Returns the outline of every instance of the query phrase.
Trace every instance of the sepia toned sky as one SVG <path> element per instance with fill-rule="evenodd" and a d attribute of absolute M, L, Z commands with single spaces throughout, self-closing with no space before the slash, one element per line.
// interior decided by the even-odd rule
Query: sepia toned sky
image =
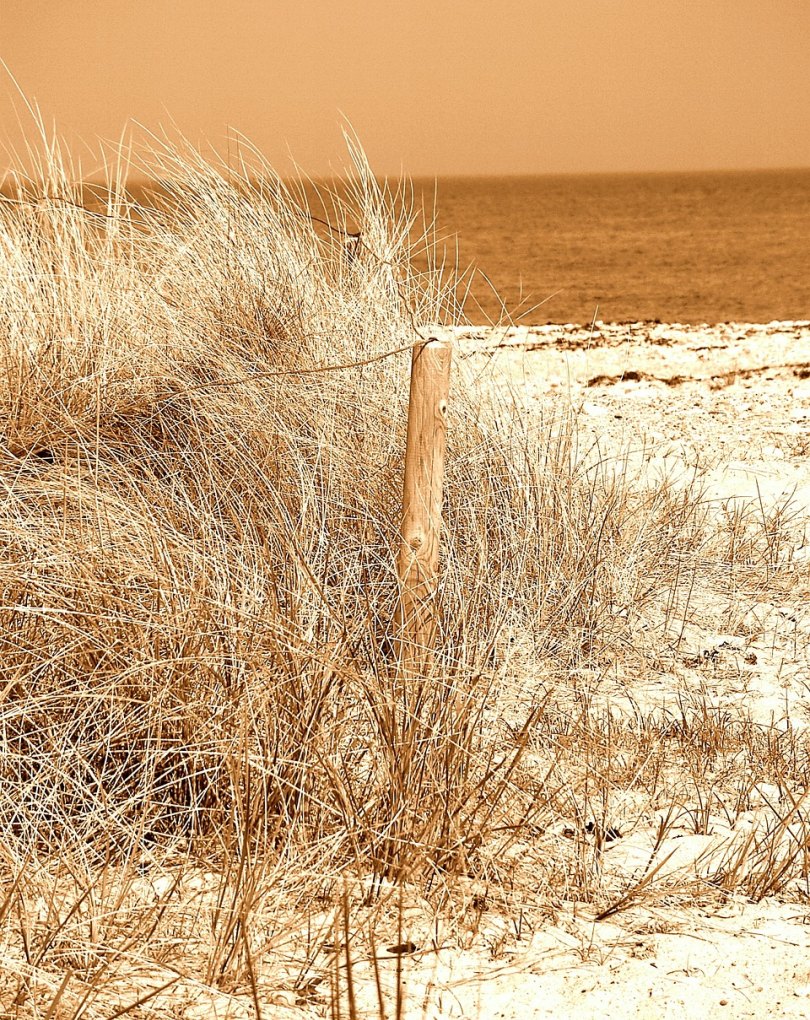
<path fill-rule="evenodd" d="M 205 137 L 221 148 L 229 125 L 248 136 L 283 173 L 290 153 L 312 175 L 339 169 L 344 157 L 339 125 L 346 118 L 357 132 L 377 173 L 422 175 L 747 168 L 810 165 L 810 0 L 125 0 L 0 0 L 0 56 L 26 95 L 80 154 L 102 138 L 118 138 L 130 117 L 153 129 L 172 122 L 195 143 Z M 31 137 L 30 119 L 9 74 L 0 67 L 0 144 L 19 147 L 23 131 Z M 0 168 L 10 162 L 0 149 Z"/>

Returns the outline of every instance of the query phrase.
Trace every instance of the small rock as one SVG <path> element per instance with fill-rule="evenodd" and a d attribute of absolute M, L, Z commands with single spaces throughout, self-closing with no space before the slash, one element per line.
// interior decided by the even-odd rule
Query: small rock
<path fill-rule="evenodd" d="M 407 941 L 399 944 L 388 946 L 387 951 L 393 955 L 401 955 L 412 954 L 418 951 L 419 947 L 412 941 Z"/>

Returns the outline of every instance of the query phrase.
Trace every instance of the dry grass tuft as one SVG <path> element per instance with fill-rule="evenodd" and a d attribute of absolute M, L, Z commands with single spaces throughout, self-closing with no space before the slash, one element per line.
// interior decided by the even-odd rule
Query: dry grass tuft
<path fill-rule="evenodd" d="M 395 903 L 402 946 L 402 900 L 384 898 L 388 882 L 421 889 L 467 926 L 471 909 L 452 882 L 474 878 L 505 888 L 530 867 L 537 901 L 590 900 L 609 913 L 650 893 L 662 876 L 655 862 L 616 884 L 601 866 L 617 791 L 640 799 L 636 822 L 679 807 L 704 832 L 720 803 L 730 816 L 746 809 L 713 794 L 723 762 L 739 786 L 739 754 L 794 790 L 807 774 L 806 753 L 754 727 L 720 725 L 705 703 L 669 717 L 604 713 L 591 699 L 621 665 L 656 670 L 653 648 L 678 647 L 700 573 L 743 559 L 751 585 L 780 575 L 787 517 L 736 516 L 718 538 L 697 490 L 635 479 L 627 464 L 578 447 L 575 417 L 563 410 L 549 422 L 483 415 L 470 392 L 456 392 L 451 417 L 439 648 L 433 675 L 402 684 L 390 660 L 408 348 L 425 322 L 457 319 L 453 287 L 405 186 L 393 190 L 375 179 L 358 145 L 349 141 L 353 167 L 338 190 L 285 183 L 254 154 L 234 166 L 210 162 L 188 147 L 156 140 L 144 167 L 162 186 L 150 205 L 136 204 L 114 171 L 92 210 L 56 146 L 46 149 L 33 178 L 15 177 L 0 204 L 0 793 L 2 999 L 23 1016 L 145 1016 L 160 996 L 179 995 L 189 1015 L 257 1015 L 279 986 L 300 1005 L 320 1001 L 314 974 L 323 945 L 340 943 L 351 975 L 351 927 L 377 903 Z M 806 866 L 803 801 L 792 794 L 771 825 L 756 829 L 705 881 L 759 896 L 777 890 Z"/>

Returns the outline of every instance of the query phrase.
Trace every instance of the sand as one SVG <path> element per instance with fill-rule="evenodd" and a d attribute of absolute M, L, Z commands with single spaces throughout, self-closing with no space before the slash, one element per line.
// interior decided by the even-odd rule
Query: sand
<path fill-rule="evenodd" d="M 700 683 L 715 702 L 733 712 L 744 704 L 754 720 L 799 731 L 801 740 L 809 720 L 810 657 L 810 322 L 734 323 L 710 326 L 648 323 L 596 324 L 592 327 L 558 326 L 457 329 L 459 379 L 496 405 L 507 391 L 531 418 L 563 398 L 577 410 L 580 430 L 598 441 L 602 451 L 631 450 L 630 470 L 681 474 L 687 485 L 698 461 L 705 466 L 706 498 L 719 510 L 736 500 L 756 500 L 764 509 L 790 503 L 794 541 L 787 553 L 795 567 L 798 584 L 781 600 L 771 596 L 741 608 L 755 623 L 746 639 L 714 631 L 712 613 L 686 635 L 678 672 L 680 684 Z M 673 906 L 654 901 L 634 904 L 599 922 L 587 904 L 565 903 L 529 937 L 516 938 L 514 920 L 491 921 L 491 931 L 469 952 L 442 951 L 435 958 L 435 1016 L 469 1017 L 810 1017 L 810 891 L 805 880 L 783 894 L 754 903 L 741 898 Z M 707 836 L 675 827 L 655 857 L 667 870 L 692 877 L 710 869 L 746 827 L 753 829 L 779 814 L 779 790 L 764 785 L 753 790 L 749 812 L 730 826 L 715 818 Z M 638 825 L 604 846 L 605 871 L 643 874 L 655 842 L 653 826 Z M 668 692 L 662 679 L 650 682 L 646 704 L 666 704 Z M 707 662 L 732 668 L 701 669 Z M 414 977 L 428 965 L 413 963 Z"/>
<path fill-rule="evenodd" d="M 674 816 L 661 839 L 655 814 L 619 790 L 610 807 L 615 832 L 585 835 L 562 829 L 553 837 L 589 840 L 585 850 L 599 856 L 603 888 L 636 889 L 610 916 L 599 918 L 593 904 L 536 896 L 531 879 L 550 843 L 517 843 L 498 864 L 503 873 L 513 864 L 514 883 L 509 890 L 473 882 L 455 891 L 457 910 L 437 913 L 415 888 L 403 892 L 403 928 L 398 929 L 397 908 L 369 907 L 367 928 L 362 908 L 353 914 L 353 968 L 357 1015 L 379 1017 L 378 980 L 389 1017 L 397 1016 L 396 981 L 405 995 L 405 1016 L 436 1018 L 525 1018 L 810 1017 L 810 878 L 799 874 L 775 895 L 752 897 L 717 890 L 717 876 L 733 865 L 767 877 L 773 863 L 757 857 L 756 837 L 777 831 L 776 843 L 806 838 L 804 804 L 810 792 L 752 780 L 742 809 L 731 815 L 710 804 L 702 827 L 686 812 Z M 692 615 L 676 651 L 662 668 L 612 682 L 602 677 L 591 702 L 593 709 L 665 711 L 697 689 L 709 707 L 736 719 L 741 713 L 806 747 L 810 705 L 810 322 L 697 326 L 649 323 L 456 330 L 455 386 L 474 386 L 482 402 L 503 408 L 513 398 L 529 421 L 560 412 L 561 401 L 576 411 L 584 449 L 590 437 L 604 458 L 616 456 L 617 469 L 648 479 L 664 472 L 692 485 L 698 463 L 709 509 L 720 515 L 753 498 L 763 514 L 789 506 L 790 519 L 780 556 L 789 582 L 739 606 L 739 618 L 719 628 L 729 606 L 708 589 L 694 593 L 700 611 Z M 294 991 L 279 991 L 272 1016 L 329 1016 L 326 977 L 307 1001 Z M 249 1016 L 245 998 L 186 1002 L 184 1016 Z M 340 959 L 318 957 L 312 969 L 343 976 Z M 338 916 L 336 908 L 322 916 L 323 932 L 332 932 Z M 408 952 L 396 953 L 390 943 L 405 942 Z"/>
<path fill-rule="evenodd" d="M 396 982 L 406 998 L 403 1016 L 432 1018 L 523 1018 L 810 1017 L 810 877 L 800 866 L 775 896 L 766 887 L 774 862 L 761 856 L 758 839 L 808 855 L 807 790 L 753 778 L 733 812 L 720 801 L 706 805 L 703 822 L 685 801 L 660 834 L 661 817 L 637 795 L 614 790 L 608 807 L 611 832 L 560 821 L 559 830 L 514 845 L 497 862 L 499 874 L 513 876 L 509 886 L 469 881 L 440 896 L 410 887 L 364 906 L 365 889 L 350 890 L 356 1015 L 397 1017 Z M 810 322 L 701 326 L 645 323 L 456 330 L 455 386 L 474 386 L 482 402 L 504 407 L 512 398 L 530 423 L 569 405 L 576 412 L 582 444 L 642 481 L 665 473 L 690 486 L 699 464 L 709 512 L 723 514 L 752 499 L 763 516 L 781 508 L 786 522 L 777 553 L 783 582 L 743 598 L 730 620 L 728 599 L 708 585 L 699 591 L 680 639 L 655 670 L 597 679 L 590 704 L 594 711 L 672 713 L 695 691 L 720 719 L 747 716 L 807 754 L 810 722 Z M 340 953 L 340 904 L 309 905 L 309 914 L 281 899 L 268 906 L 257 954 L 264 1018 L 330 1016 L 330 976 L 339 975 L 345 993 L 345 956 Z M 149 1001 L 150 1015 L 199 1020 L 255 1017 L 250 989 L 216 990 L 167 967 L 133 979 L 129 1000 L 169 984 Z M 602 891 L 625 890 L 601 918 L 593 903 L 575 902 L 536 887 L 542 864 L 570 839 L 598 870 Z M 219 877 L 185 871 L 181 882 L 170 872 L 144 877 L 129 894 L 163 906 L 182 931 L 190 911 L 215 914 Z M 717 878 L 734 866 L 760 878 L 758 897 L 725 891 Z M 184 945 L 184 974 L 193 974 L 194 944 Z M 387 1006 L 379 1009 L 377 981 Z"/>

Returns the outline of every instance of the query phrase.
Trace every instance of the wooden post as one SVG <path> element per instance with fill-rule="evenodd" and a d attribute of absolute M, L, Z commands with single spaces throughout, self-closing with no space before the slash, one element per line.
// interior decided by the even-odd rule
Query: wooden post
<path fill-rule="evenodd" d="M 446 440 L 446 420 L 452 350 L 450 340 L 435 332 L 413 348 L 402 505 L 401 539 L 397 566 L 400 587 L 396 629 L 399 669 L 411 675 L 425 675 L 432 659 L 436 634 L 436 601 Z"/>

